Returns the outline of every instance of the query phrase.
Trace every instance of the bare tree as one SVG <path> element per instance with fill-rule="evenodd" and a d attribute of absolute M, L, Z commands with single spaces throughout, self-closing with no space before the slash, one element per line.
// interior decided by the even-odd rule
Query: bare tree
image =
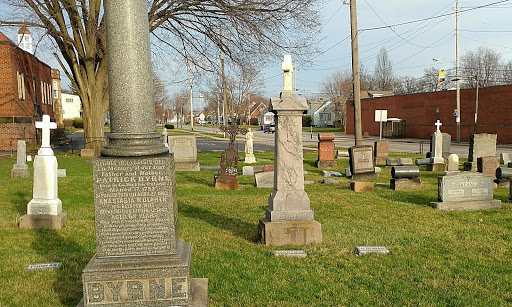
<path fill-rule="evenodd" d="M 424 69 L 424 73 L 422 79 L 422 87 L 424 92 L 431 92 L 435 91 L 440 90 L 439 74 L 439 70 L 438 69 L 434 67 L 429 67 L 431 68 L 426 68 Z"/>
<path fill-rule="evenodd" d="M 501 57 L 498 53 L 491 49 L 484 47 L 480 47 L 475 51 L 467 51 L 461 58 L 461 67 L 462 75 L 471 77 L 476 76 L 478 77 L 479 86 L 484 87 L 498 85 L 500 77 Z M 476 87 L 476 79 L 467 77 L 462 79 L 462 86 L 472 88 Z"/>
<path fill-rule="evenodd" d="M 321 0 L 255 0 L 251 1 L 235 0 L 220 1 L 148 0 L 148 17 L 150 29 L 159 42 L 168 46 L 177 54 L 193 60 L 195 65 L 213 72 L 215 64 L 215 53 L 220 49 L 238 64 L 246 63 L 258 56 L 260 60 L 271 55 L 279 55 L 283 49 L 298 55 L 312 50 L 304 47 L 313 45 L 320 20 L 316 6 Z M 97 154 L 104 145 L 103 121 L 108 107 L 107 60 L 106 54 L 105 25 L 103 19 L 102 0 L 61 0 L 57 1 L 29 0 L 3 0 L 6 4 L 20 12 L 20 15 L 8 13 L 4 16 L 0 16 L 0 26 L 24 25 L 43 29 L 56 45 L 61 55 L 56 56 L 62 68 L 80 97 L 83 105 L 84 129 L 87 148 L 93 148 Z M 29 16 L 28 21 L 22 22 L 22 16 Z"/>
<path fill-rule="evenodd" d="M 165 84 L 163 82 L 154 72 L 153 74 L 154 97 L 155 107 L 155 112 L 157 120 L 161 121 L 161 122 L 165 123 L 166 119 L 166 106 L 169 102 L 169 98 L 166 92 Z"/>
<path fill-rule="evenodd" d="M 377 90 L 389 90 L 389 91 L 393 90 L 394 80 L 392 69 L 392 64 L 388 56 L 388 54 L 385 48 L 381 48 L 381 49 L 377 57 L 374 74 L 374 82 L 373 87 Z"/>

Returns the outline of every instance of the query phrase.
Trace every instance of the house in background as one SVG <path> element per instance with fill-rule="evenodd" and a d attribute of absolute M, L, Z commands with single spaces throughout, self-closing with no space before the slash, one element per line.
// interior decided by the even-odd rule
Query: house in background
<path fill-rule="evenodd" d="M 41 61 L 31 53 L 31 42 L 30 33 L 25 27 L 18 32 L 19 45 L 16 44 L 0 32 L 0 150 L 10 150 L 12 144 L 14 150 L 18 139 L 26 139 L 27 143 L 35 143 L 38 138 L 38 133 L 35 128 L 35 121 L 40 121 L 43 114 L 47 114 L 55 121 L 55 114 L 54 96 L 52 84 L 54 80 L 52 76 L 58 76 L 53 69 L 53 75 L 51 67 Z M 26 50 L 21 49 L 18 45 L 23 46 Z"/>
<path fill-rule="evenodd" d="M 250 113 L 248 117 L 248 120 L 251 125 L 257 124 L 261 126 L 262 125 L 264 121 L 263 116 L 268 110 L 268 101 L 267 103 L 263 102 L 255 102 L 253 101 L 250 105 Z"/>
<path fill-rule="evenodd" d="M 311 124 L 312 126 L 321 127 L 334 126 L 335 116 L 335 103 L 331 101 L 324 101 L 320 100 L 322 101 L 317 101 L 311 102 L 307 111 L 307 114 L 311 116 L 312 119 Z"/>
<path fill-rule="evenodd" d="M 81 100 L 79 96 L 68 93 L 62 92 L 61 95 L 62 112 L 63 118 L 64 120 L 71 119 L 82 119 L 82 109 Z"/>

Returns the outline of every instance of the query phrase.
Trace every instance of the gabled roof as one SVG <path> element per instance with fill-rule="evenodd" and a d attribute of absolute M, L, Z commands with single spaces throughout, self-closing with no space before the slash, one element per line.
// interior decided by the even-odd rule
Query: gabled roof
<path fill-rule="evenodd" d="M 310 103 L 310 109 L 313 114 L 317 112 L 317 110 L 326 102 L 322 101 L 314 101 Z"/>
<path fill-rule="evenodd" d="M 12 45 L 16 46 L 10 39 L 1 32 L 0 33 L 0 42 L 3 42 L 8 43 Z"/>
<path fill-rule="evenodd" d="M 360 97 L 361 99 L 368 98 L 377 98 L 390 96 L 394 96 L 394 92 L 390 91 L 361 91 L 361 95 Z"/>
<path fill-rule="evenodd" d="M 334 108 L 334 104 L 329 100 L 330 101 L 323 102 L 321 106 L 314 112 L 314 114 L 319 113 L 331 112 L 330 110 L 330 106 L 333 106 Z M 333 108 L 332 113 L 334 110 Z"/>

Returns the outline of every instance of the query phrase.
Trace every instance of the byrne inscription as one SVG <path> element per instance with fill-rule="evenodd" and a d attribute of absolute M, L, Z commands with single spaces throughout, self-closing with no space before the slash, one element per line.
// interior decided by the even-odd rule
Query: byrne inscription
<path fill-rule="evenodd" d="M 111 256 L 134 255 L 167 254 L 175 252 L 174 231 L 174 194 L 175 184 L 172 174 L 174 172 L 172 158 L 166 157 L 162 158 L 95 158 L 93 167 L 96 222 L 97 252 L 98 257 Z"/>

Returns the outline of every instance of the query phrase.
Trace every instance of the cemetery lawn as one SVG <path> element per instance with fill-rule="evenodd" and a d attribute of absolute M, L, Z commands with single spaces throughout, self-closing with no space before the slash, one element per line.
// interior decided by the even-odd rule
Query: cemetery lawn
<path fill-rule="evenodd" d="M 314 167 L 316 153 L 305 152 L 305 180 L 314 180 L 315 184 L 305 186 L 317 221 L 322 224 L 323 244 L 288 248 L 306 250 L 307 258 L 274 258 L 273 250 L 286 248 L 265 247 L 257 242 L 258 219 L 263 217 L 271 189 L 255 189 L 253 176 L 239 176 L 240 191 L 220 191 L 213 188 L 214 170 L 177 173 L 177 191 L 180 237 L 193 244 L 191 277 L 207 277 L 209 282 L 210 306 L 405 306 L 503 306 L 512 304 L 512 207 L 508 202 L 508 188 L 495 188 L 495 197 L 503 202 L 503 209 L 474 212 L 442 212 L 428 207 L 429 202 L 437 200 L 437 178 L 441 173 L 421 171 L 422 190 L 416 191 L 393 191 L 389 189 L 390 169 L 383 167 L 373 193 L 356 193 L 348 189 L 349 180 L 342 177 L 337 185 L 323 185 L 321 171 Z M 59 197 L 68 216 L 67 225 L 60 231 L 19 230 L 16 222 L 26 211 L 26 206 L 32 197 L 32 178 L 10 179 L 10 171 L 16 158 L 0 157 L 0 246 L 0 306 L 76 306 L 82 296 L 81 272 L 95 252 L 94 208 L 92 185 L 92 164 L 77 156 L 59 155 L 59 168 L 67 169 L 67 178 L 59 178 Z M 354 247 L 360 245 L 382 245 L 391 250 L 389 254 L 354 255 Z M 61 270 L 24 272 L 27 263 L 62 262 Z M 201 165 L 218 165 L 221 152 L 201 152 L 197 155 Z M 343 172 L 349 160 L 337 160 L 339 172 Z M 255 154 L 257 158 L 273 158 L 273 152 Z M 420 155 L 396 155 L 392 157 L 420 158 Z M 273 162 L 258 162 L 267 165 Z"/>

